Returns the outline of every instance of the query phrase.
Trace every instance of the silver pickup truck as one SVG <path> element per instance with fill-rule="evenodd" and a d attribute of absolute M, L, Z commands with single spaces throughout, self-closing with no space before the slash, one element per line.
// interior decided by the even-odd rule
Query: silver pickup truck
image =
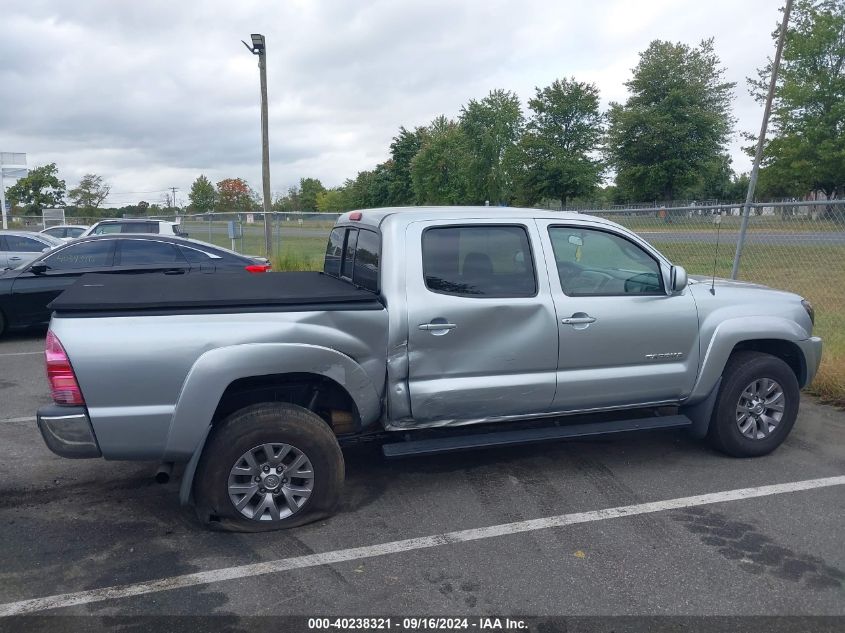
<path fill-rule="evenodd" d="M 777 448 L 796 422 L 800 390 L 812 380 L 820 361 L 822 342 L 812 335 L 814 315 L 810 304 L 797 295 L 743 282 L 690 278 L 642 239 L 621 226 L 599 218 L 549 211 L 482 208 L 374 209 L 343 214 L 330 234 L 323 271 L 266 275 L 84 276 L 54 302 L 46 352 L 47 371 L 56 405 L 38 410 L 38 425 L 49 448 L 61 456 L 160 461 L 165 475 L 173 464 L 185 464 L 181 482 L 182 502 L 193 502 L 202 521 L 227 529 L 252 531 L 297 526 L 329 514 L 341 494 L 344 477 L 343 445 L 378 440 L 386 456 L 398 457 L 627 431 L 683 427 L 731 456 L 760 456 Z"/>

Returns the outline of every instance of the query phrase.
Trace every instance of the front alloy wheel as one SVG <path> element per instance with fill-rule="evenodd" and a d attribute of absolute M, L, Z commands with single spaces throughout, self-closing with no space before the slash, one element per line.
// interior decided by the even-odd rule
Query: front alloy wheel
<path fill-rule="evenodd" d="M 748 350 L 733 352 L 725 367 L 719 391 L 708 430 L 708 438 L 713 446 L 724 453 L 738 457 L 750 457 L 768 454 L 780 445 L 786 438 L 793 426 L 797 417 L 800 394 L 798 377 L 793 369 L 782 359 L 766 353 Z"/>
<path fill-rule="evenodd" d="M 291 516 L 303 507 L 312 493 L 314 482 L 314 472 L 311 462 L 304 452 L 289 444 L 277 443 L 265 443 L 248 450 L 236 461 L 228 476 L 228 491 L 229 497 L 236 510 L 249 519 L 263 521 L 277 521 Z"/>
<path fill-rule="evenodd" d="M 757 440 L 765 439 L 773 432 L 781 421 L 785 408 L 785 400 L 783 388 L 777 381 L 767 378 L 762 378 L 749 383 L 741 394 L 736 409 L 736 423 L 741 433 L 747 438 Z"/>

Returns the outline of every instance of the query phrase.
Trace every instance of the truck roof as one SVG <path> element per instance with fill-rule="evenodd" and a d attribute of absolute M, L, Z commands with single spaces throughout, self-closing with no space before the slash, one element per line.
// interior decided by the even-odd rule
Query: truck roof
<path fill-rule="evenodd" d="M 338 218 L 337 224 L 355 223 L 378 227 L 395 217 L 400 218 L 404 222 L 422 221 L 435 218 L 440 219 L 490 219 L 500 215 L 510 218 L 531 219 L 529 218 L 568 219 L 576 218 L 614 225 L 611 221 L 574 212 L 532 208 L 489 206 L 410 206 L 406 207 L 389 207 L 358 210 L 345 213 Z M 351 220 L 352 213 L 361 214 L 360 220 Z"/>

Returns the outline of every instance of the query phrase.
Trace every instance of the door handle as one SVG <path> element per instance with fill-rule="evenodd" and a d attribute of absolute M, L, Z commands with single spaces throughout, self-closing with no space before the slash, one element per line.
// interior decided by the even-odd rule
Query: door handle
<path fill-rule="evenodd" d="M 173 269 L 167 269 L 163 271 L 165 275 L 174 275 L 185 274 L 185 269 L 181 268 L 177 268 Z"/>
<path fill-rule="evenodd" d="M 21 259 L 21 257 L 15 256 L 13 257 L 8 257 L 9 261 L 20 261 Z"/>
<path fill-rule="evenodd" d="M 452 323 L 427 323 L 425 324 L 420 324 L 418 327 L 419 330 L 426 331 L 451 330 L 454 329 L 458 326 Z"/>
<path fill-rule="evenodd" d="M 581 317 L 570 317 L 561 319 L 562 324 L 572 325 L 583 324 L 589 324 L 595 322 L 596 318 L 588 316 Z"/>

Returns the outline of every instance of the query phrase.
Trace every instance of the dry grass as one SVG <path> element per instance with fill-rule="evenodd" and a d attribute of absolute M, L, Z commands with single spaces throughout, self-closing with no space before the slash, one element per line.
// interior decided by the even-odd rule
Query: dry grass
<path fill-rule="evenodd" d="M 744 248 L 739 278 L 798 293 L 808 299 L 814 306 L 816 313 L 815 333 L 825 339 L 821 368 L 809 390 L 825 401 L 845 406 L 845 246 L 782 246 L 751 244 Z M 684 243 L 660 243 L 659 238 L 651 241 L 655 246 L 674 262 L 685 267 L 692 274 L 713 274 L 713 254 L 706 255 Z M 729 277 L 733 256 L 732 244 L 719 257 L 716 268 L 717 276 Z"/>

